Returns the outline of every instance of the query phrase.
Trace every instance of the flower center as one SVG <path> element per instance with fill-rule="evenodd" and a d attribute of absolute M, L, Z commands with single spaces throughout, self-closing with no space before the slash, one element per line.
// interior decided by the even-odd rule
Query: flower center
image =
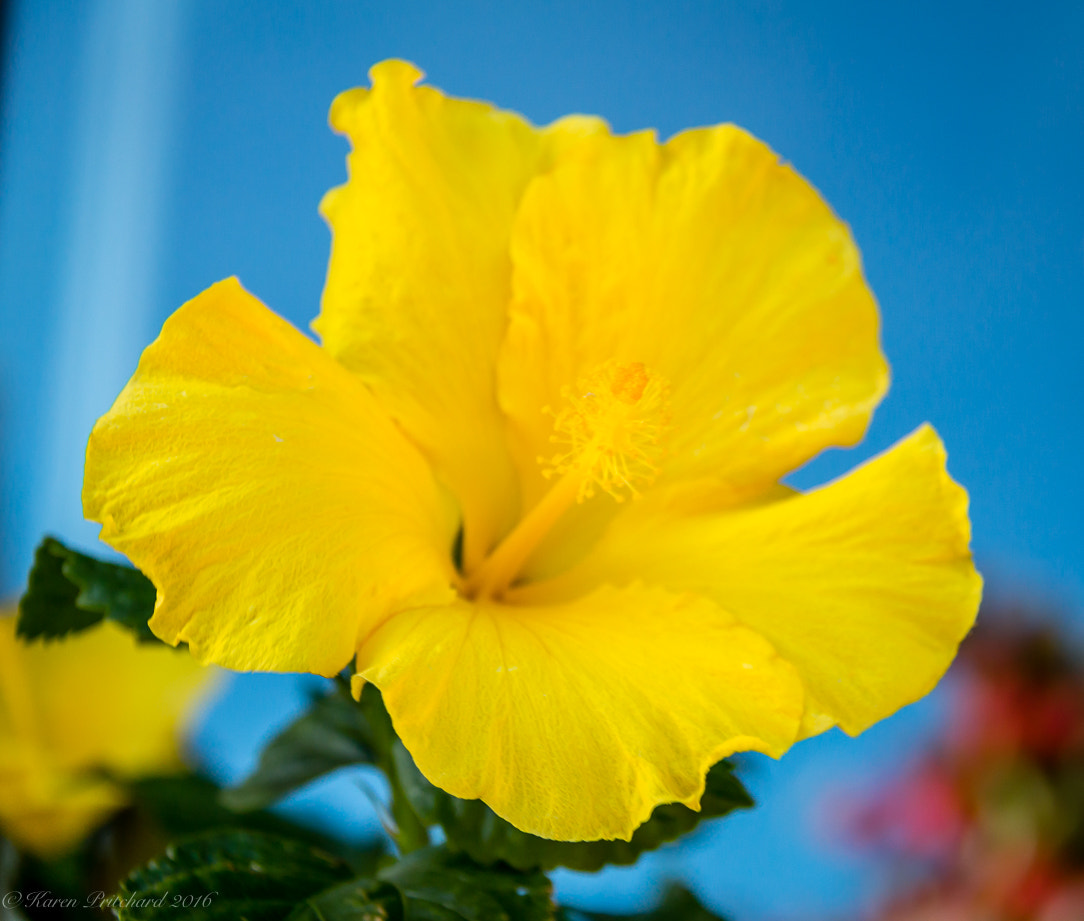
<path fill-rule="evenodd" d="M 550 440 L 562 449 L 550 459 L 540 458 L 544 476 L 555 480 L 548 492 L 466 580 L 461 591 L 469 598 L 498 598 L 515 580 L 527 561 L 560 518 L 573 506 L 584 501 L 601 489 L 620 502 L 654 480 L 662 453 L 662 440 L 670 424 L 667 381 L 638 362 L 623 365 L 610 360 L 580 380 L 574 390 L 568 387 L 561 389 L 567 405 L 555 414 L 548 407 L 544 411 L 554 416 L 554 433 Z"/>
<path fill-rule="evenodd" d="M 657 472 L 661 439 L 669 424 L 667 384 L 659 375 L 650 372 L 639 362 L 624 365 L 608 362 L 580 381 L 575 391 L 565 386 L 561 393 L 569 404 L 555 415 L 553 441 L 565 450 L 546 461 L 540 458 L 546 478 L 577 472 L 580 486 L 577 496 L 579 501 L 590 498 L 599 487 L 619 501 L 626 499 L 622 489 L 638 496 L 637 485 L 649 485 Z"/>

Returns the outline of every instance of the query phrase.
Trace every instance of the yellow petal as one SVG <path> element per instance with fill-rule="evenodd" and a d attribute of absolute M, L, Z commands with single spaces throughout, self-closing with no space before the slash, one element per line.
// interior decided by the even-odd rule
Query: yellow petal
<path fill-rule="evenodd" d="M 537 457 L 552 454 L 553 415 L 566 406 L 569 392 L 608 362 L 640 363 L 669 383 L 671 405 L 658 485 L 706 479 L 712 488 L 698 492 L 717 508 L 748 501 L 827 446 L 857 443 L 887 386 L 887 369 L 878 344 L 879 317 L 848 230 L 810 185 L 766 146 L 732 125 L 686 132 L 659 146 L 651 132 L 618 138 L 595 134 L 528 187 L 512 234 L 513 294 L 509 329 L 499 361 L 500 399 L 510 418 L 528 508 L 547 484 L 539 477 Z"/>
<path fill-rule="evenodd" d="M 103 524 L 102 539 L 125 554 L 154 581 L 159 594 L 150 627 L 167 642 L 187 641 L 198 658 L 234 668 L 335 674 L 351 659 L 357 639 L 389 612 L 411 602 L 438 602 L 449 598 L 454 516 L 425 463 L 356 378 L 230 279 L 217 284 L 181 308 L 167 322 L 112 409 L 96 425 L 88 447 L 84 494 L 85 515 Z"/>
<path fill-rule="evenodd" d="M 121 787 L 92 773 L 100 768 L 127 778 L 175 770 L 180 766 L 177 728 L 208 687 L 213 673 L 189 657 L 161 647 L 137 643 L 130 633 L 108 622 L 56 642 L 25 644 L 15 638 L 15 617 L 0 616 L 0 830 L 19 845 L 46 857 L 64 852 L 127 800 Z"/>
<path fill-rule="evenodd" d="M 853 735 L 927 693 L 941 677 L 975 618 L 981 594 L 981 579 L 971 562 L 966 492 L 947 476 L 944 450 L 935 432 L 925 425 L 892 449 L 834 483 L 810 493 L 731 512 L 688 516 L 658 514 L 658 508 L 632 506 L 579 567 L 562 577 L 521 592 L 519 600 L 538 602 L 571 596 L 601 583 L 621 585 L 637 580 L 705 594 L 769 640 L 800 671 L 808 694 L 804 736 L 837 724 Z"/>
<path fill-rule="evenodd" d="M 778 755 L 793 742 L 802 710 L 801 686 L 791 666 L 777 657 L 769 644 L 706 599 L 632 586 L 620 591 L 605 589 L 564 605 L 514 608 L 468 603 L 406 611 L 395 615 L 360 646 L 357 671 L 381 689 L 396 729 L 424 775 L 457 797 L 482 799 L 499 815 L 524 831 L 558 840 L 628 839 L 657 804 L 678 801 L 697 809 L 708 767 L 731 752 L 751 749 Z"/>
<path fill-rule="evenodd" d="M 371 70 L 372 90 L 352 89 L 336 98 L 330 113 L 331 126 L 351 139 L 348 183 L 329 192 L 320 207 L 334 234 L 320 317 L 312 324 L 333 356 L 362 377 L 425 454 L 462 504 L 465 521 L 465 559 L 474 564 L 511 525 L 518 510 L 517 487 L 494 390 L 496 352 L 505 326 L 511 266 L 507 249 L 514 213 L 527 181 L 571 139 L 595 130 L 597 123 L 588 119 L 567 120 L 541 132 L 518 116 L 479 102 L 450 98 L 429 86 L 415 86 L 422 72 L 402 61 L 386 61 Z"/>

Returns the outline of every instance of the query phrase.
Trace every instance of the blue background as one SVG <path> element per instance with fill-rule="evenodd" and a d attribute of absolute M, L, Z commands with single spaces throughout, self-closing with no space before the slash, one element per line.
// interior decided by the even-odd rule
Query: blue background
<path fill-rule="evenodd" d="M 975 554 L 995 594 L 1044 593 L 1069 612 L 1079 611 L 1084 585 L 1081 484 L 1084 302 L 1084 6 L 1079 4 L 903 3 L 265 3 L 25 0 L 15 3 L 5 48 L 0 135 L 0 584 L 8 594 L 20 589 L 36 540 L 46 530 L 93 549 L 97 529 L 79 520 L 82 447 L 95 418 L 107 409 L 166 315 L 206 286 L 230 274 L 303 329 L 317 311 L 330 238 L 315 209 L 323 191 L 343 180 L 346 142 L 326 128 L 326 110 L 337 91 L 366 82 L 367 66 L 390 55 L 410 58 L 448 93 L 492 100 L 542 123 L 572 111 L 603 114 L 619 132 L 654 126 L 663 138 L 687 126 L 734 120 L 767 141 L 814 183 L 852 228 L 883 311 L 883 344 L 893 368 L 893 386 L 861 448 L 822 456 L 793 478 L 802 487 L 831 478 L 930 419 L 948 444 L 951 472 L 971 491 Z M 877 892 L 878 877 L 861 857 L 823 844 L 832 789 L 873 780 L 902 761 L 937 723 L 943 692 L 853 741 L 834 734 L 802 745 L 782 762 L 750 761 L 750 783 L 765 805 L 625 871 L 558 878 L 561 894 L 583 902 L 604 897 L 630 910 L 650 899 L 664 875 L 681 874 L 714 905 L 745 917 L 818 917 L 859 904 Z M 239 681 L 197 734 L 196 745 L 211 770 L 228 779 L 247 769 L 257 743 L 302 703 L 296 679 L 258 675 Z M 373 815 L 347 823 L 336 803 L 366 802 L 353 781 L 341 779 L 294 804 L 358 836 L 375 827 Z"/>

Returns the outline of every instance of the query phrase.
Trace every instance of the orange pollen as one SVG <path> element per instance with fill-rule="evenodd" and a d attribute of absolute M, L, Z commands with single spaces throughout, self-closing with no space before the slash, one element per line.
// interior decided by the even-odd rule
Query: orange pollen
<path fill-rule="evenodd" d="M 628 365 L 619 366 L 615 369 L 610 389 L 613 395 L 620 401 L 628 405 L 634 405 L 641 399 L 650 379 L 643 363 L 635 362 Z"/>

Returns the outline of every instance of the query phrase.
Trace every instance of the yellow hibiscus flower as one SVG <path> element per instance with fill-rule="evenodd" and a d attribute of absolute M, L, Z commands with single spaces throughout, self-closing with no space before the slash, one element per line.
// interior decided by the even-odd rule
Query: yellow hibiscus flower
<path fill-rule="evenodd" d="M 163 647 L 139 644 L 128 631 L 108 622 L 58 641 L 25 643 L 15 637 L 16 617 L 0 613 L 0 833 L 21 847 L 48 859 L 67 851 L 127 800 L 123 787 L 103 776 L 103 771 L 123 778 L 170 772 L 180 768 L 178 726 L 208 686 L 209 670 L 188 657 Z"/>
<path fill-rule="evenodd" d="M 731 125 L 687 131 L 660 145 L 651 131 L 617 138 L 600 119 L 573 116 L 539 130 L 515 115 L 418 85 L 419 70 L 392 60 L 372 69 L 372 90 L 353 89 L 334 100 L 330 123 L 351 138 L 350 179 L 322 202 L 334 239 L 315 345 L 230 280 L 214 285 L 171 317 L 89 442 L 84 511 L 158 586 L 152 629 L 167 642 L 188 641 L 195 656 L 233 668 L 337 673 L 356 655 L 357 681 L 377 684 L 403 741 L 428 779 L 459 798 L 480 798 L 519 829 L 562 841 L 628 837 L 659 803 L 679 801 L 696 809 L 710 764 L 740 749 L 780 755 L 797 740 L 835 725 L 855 734 L 933 688 L 974 619 L 982 585 L 970 559 L 966 493 L 947 476 L 943 446 L 927 426 L 841 480 L 802 496 L 779 479 L 827 447 L 858 442 L 889 379 L 878 341 L 879 317 L 848 230 L 807 183 L 760 141 Z"/>

